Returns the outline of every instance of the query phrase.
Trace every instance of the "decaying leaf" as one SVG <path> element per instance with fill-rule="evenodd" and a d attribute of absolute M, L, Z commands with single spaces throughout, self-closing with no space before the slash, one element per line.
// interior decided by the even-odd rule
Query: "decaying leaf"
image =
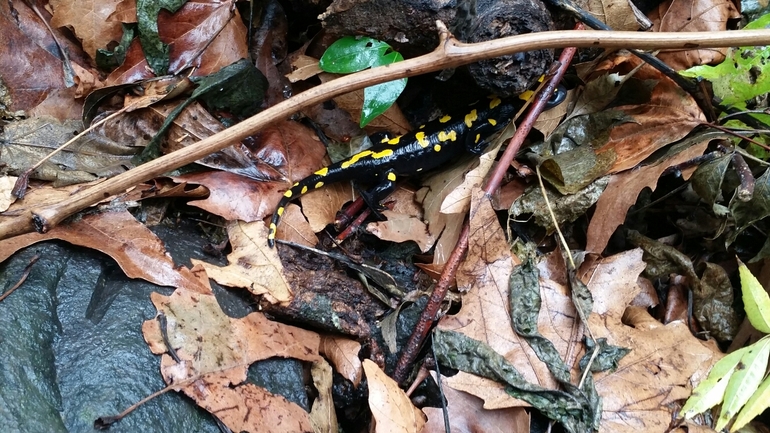
<path fill-rule="evenodd" d="M 410 402 L 409 398 L 393 379 L 389 377 L 371 360 L 365 359 L 362 364 L 365 372 L 369 389 L 369 406 L 372 412 L 374 427 L 372 431 L 376 433 L 417 433 L 421 431 L 425 423 L 425 415 Z"/>
<path fill-rule="evenodd" d="M 320 353 L 326 357 L 333 363 L 336 370 L 338 372 L 356 386 L 360 383 L 363 371 L 361 361 L 358 355 L 361 348 L 361 344 L 353 340 L 335 336 L 328 335 L 321 338 Z"/>
<path fill-rule="evenodd" d="M 462 432 L 530 432 L 530 416 L 524 408 L 512 408 L 493 410 L 485 410 L 480 399 L 470 394 L 447 387 L 443 387 L 443 394 L 447 401 L 447 409 L 451 431 Z M 428 420 L 422 432 L 427 433 L 446 433 L 444 422 L 443 411 L 441 408 L 426 407 L 422 409 Z"/>
<path fill-rule="evenodd" d="M 586 252 L 601 253 L 615 230 L 625 220 L 628 210 L 637 200 L 639 192 L 645 188 L 655 188 L 660 176 L 666 168 L 682 163 L 702 154 L 708 144 L 709 139 L 705 139 L 690 146 L 681 152 L 657 164 L 643 166 L 635 170 L 631 170 L 612 175 L 609 184 L 600 197 L 596 204 L 596 210 L 588 228 Z M 687 176 L 687 172 L 682 175 Z"/>
<path fill-rule="evenodd" d="M 267 229 L 261 221 L 250 223 L 239 221 L 232 221 L 227 224 L 228 234 L 233 251 L 228 256 L 229 265 L 225 267 L 219 267 L 197 260 L 193 259 L 193 264 L 201 264 L 206 270 L 210 277 L 222 285 L 245 288 L 255 295 L 261 295 L 272 302 L 289 302 L 292 297 L 292 291 L 282 273 L 283 268 L 276 250 L 267 246 Z"/>
<path fill-rule="evenodd" d="M 653 31 L 683 32 L 700 31 L 723 31 L 727 29 L 727 19 L 739 19 L 741 16 L 732 1 L 726 0 L 695 1 L 691 0 L 669 0 L 662 3 L 648 15 L 653 22 Z M 717 63 L 724 59 L 727 48 L 717 48 L 713 49 L 679 50 L 665 50 L 657 56 L 669 66 L 676 70 L 686 69 L 692 66 Z"/>
<path fill-rule="evenodd" d="M 144 225 L 139 222 L 126 210 L 91 214 L 71 223 L 59 225 L 45 234 L 32 233 L 14 237 L 0 241 L 0 263 L 20 249 L 41 241 L 57 239 L 76 245 L 98 250 L 112 257 L 129 278 L 140 278 L 158 285 L 174 287 L 184 285 L 190 289 L 201 289 L 198 279 L 192 276 L 187 268 L 176 266 L 165 248 L 162 241 Z"/>
<path fill-rule="evenodd" d="M 230 318 L 222 311 L 208 285 L 208 278 L 202 267 L 196 266 L 191 271 L 208 290 L 203 292 L 189 290 L 181 285 L 168 297 L 153 292 L 152 300 L 158 311 L 158 317 L 145 321 L 141 329 L 152 352 L 161 355 L 161 372 L 166 382 L 190 397 L 200 406 L 216 416 L 233 431 L 260 432 L 312 432 L 313 428 L 308 413 L 298 405 L 253 384 L 245 382 L 248 368 L 253 362 L 274 357 L 294 358 L 312 363 L 323 362 L 318 351 L 320 340 L 316 333 L 270 321 L 261 313 L 252 313 L 240 319 Z M 165 329 L 161 329 L 160 323 L 166 324 Z"/>

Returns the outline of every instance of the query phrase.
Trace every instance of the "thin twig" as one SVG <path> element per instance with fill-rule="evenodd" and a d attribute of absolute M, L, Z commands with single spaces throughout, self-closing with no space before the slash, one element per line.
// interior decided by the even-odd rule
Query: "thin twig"
<path fill-rule="evenodd" d="M 393 377 L 399 384 L 405 380 L 410 367 L 416 358 L 424 341 L 437 318 L 437 314 L 449 288 L 455 280 L 456 273 L 469 247 L 469 237 L 470 229 L 468 220 L 466 220 L 456 245 L 449 257 L 438 281 L 407 344 L 404 348 L 395 370 Z M 496 170 L 489 177 L 484 189 L 487 196 L 491 196 L 499 187 L 504 175 L 528 134 L 562 78 L 576 51 L 576 48 L 567 48 L 562 51 L 559 61 L 560 66 L 554 74 L 536 96 L 531 108 L 526 117 L 518 127 L 508 146 L 498 162 Z"/>
<path fill-rule="evenodd" d="M 445 26 L 439 22 L 440 44 L 434 52 L 419 57 L 353 74 L 322 84 L 278 104 L 242 122 L 187 147 L 163 156 L 73 195 L 63 202 L 21 211 L 17 216 L 0 220 L 0 239 L 33 231 L 46 232 L 71 215 L 103 199 L 120 193 L 130 187 L 197 160 L 240 141 L 272 123 L 285 118 L 301 109 L 358 89 L 393 80 L 459 66 L 481 60 L 520 52 L 569 46 L 582 47 L 657 49 L 770 45 L 770 30 L 751 30 L 715 32 L 651 33 L 588 31 L 561 31 L 532 33 L 472 44 L 466 44 L 451 38 Z"/>
<path fill-rule="evenodd" d="M 5 299 L 14 291 L 24 283 L 28 277 L 31 271 L 32 266 L 39 260 L 40 256 L 41 255 L 37 254 L 32 257 L 27 265 L 26 265 L 21 277 L 15 285 L 1 295 L 0 296 L 0 303 Z"/>

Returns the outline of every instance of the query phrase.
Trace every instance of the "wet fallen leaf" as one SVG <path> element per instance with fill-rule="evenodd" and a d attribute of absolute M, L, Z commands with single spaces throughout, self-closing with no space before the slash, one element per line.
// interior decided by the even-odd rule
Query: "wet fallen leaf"
<path fill-rule="evenodd" d="M 353 340 L 336 336 L 327 335 L 321 337 L 320 353 L 330 360 L 334 364 L 335 370 L 357 387 L 361 381 L 363 372 L 361 360 L 358 355 L 361 349 L 361 344 Z"/>
<path fill-rule="evenodd" d="M 313 232 L 317 233 L 321 231 L 329 224 L 334 222 L 337 212 L 341 210 L 344 204 L 354 200 L 357 196 L 350 182 L 341 182 L 326 186 L 319 190 L 313 190 L 304 195 L 300 198 L 302 205 L 304 214 L 307 218 Z"/>
<path fill-rule="evenodd" d="M 629 208 L 636 202 L 639 192 L 645 188 L 656 189 L 658 179 L 665 169 L 689 160 L 702 154 L 705 150 L 710 140 L 706 139 L 689 147 L 683 151 L 657 164 L 643 166 L 635 170 L 631 170 L 613 175 L 607 187 L 597 202 L 595 211 L 588 228 L 586 251 L 599 254 L 603 251 L 617 227 L 621 225 L 625 219 Z M 689 176 L 685 173 L 685 179 Z"/>
<path fill-rule="evenodd" d="M 387 210 L 381 212 L 388 219 L 385 221 L 381 221 L 369 223 L 366 227 L 366 230 L 380 239 L 395 242 L 399 242 L 415 241 L 422 252 L 426 252 L 431 248 L 435 241 L 430 235 L 424 222 L 418 217 L 389 211 Z"/>
<path fill-rule="evenodd" d="M 15 197 L 11 193 L 16 181 L 17 177 L 10 176 L 4 175 L 6 176 L 0 176 L 0 212 L 6 211 L 15 200 Z"/>
<path fill-rule="evenodd" d="M 313 403 L 309 417 L 312 425 L 314 433 L 338 433 L 339 429 L 332 392 L 333 382 L 333 372 L 331 367 L 327 361 L 322 359 L 313 363 L 311 367 L 311 372 L 313 379 L 313 384 L 318 393 L 318 395 Z"/>
<path fill-rule="evenodd" d="M 59 57 L 55 42 L 46 26 L 25 2 L 3 2 L 0 6 L 0 39 L 4 41 L 0 46 L 0 71 L 8 97 L 4 100 L 11 112 L 21 110 L 26 111 L 35 108 L 49 98 L 60 100 L 58 96 L 70 94 L 65 89 L 76 83 L 66 84 L 64 78 L 63 63 Z M 84 65 L 89 65 L 81 49 L 57 29 L 54 29 L 58 40 L 66 47 L 71 61 L 80 65 L 77 72 L 84 73 L 88 71 Z M 80 102 L 73 100 L 71 94 L 66 103 L 72 105 L 66 109 L 51 107 L 59 119 L 78 119 Z M 88 90 L 82 89 L 81 94 Z"/>
<path fill-rule="evenodd" d="M 705 1 L 683 0 L 669 0 L 662 3 L 648 15 L 653 22 L 653 31 L 661 32 L 726 31 L 728 19 L 740 19 L 741 15 L 731 0 L 711 0 Z M 687 69 L 692 66 L 717 63 L 723 61 L 728 48 L 714 48 L 710 49 L 684 50 L 663 50 L 657 57 L 675 70 Z"/>
<path fill-rule="evenodd" d="M 92 59 L 96 59 L 96 50 L 100 48 L 106 48 L 111 41 L 120 41 L 123 32 L 121 24 L 107 19 L 114 11 L 120 0 L 97 1 L 93 0 L 51 0 L 50 5 L 54 11 L 50 26 L 57 27 L 70 27 L 81 42 L 85 51 Z"/>
<path fill-rule="evenodd" d="M 447 409 L 450 427 L 452 432 L 519 433 L 525 433 L 530 431 L 530 416 L 524 408 L 512 408 L 493 410 L 485 410 L 480 399 L 470 394 L 447 387 L 443 387 L 443 394 L 447 401 Z M 446 433 L 442 408 L 426 407 L 422 409 L 428 419 L 422 433 Z"/>
<path fill-rule="evenodd" d="M 281 218 L 281 222 L 278 226 L 276 234 L 277 239 L 288 241 L 311 247 L 315 247 L 318 243 L 318 239 L 307 220 L 302 213 L 301 209 L 296 204 L 289 204 L 285 209 Z"/>
<path fill-rule="evenodd" d="M 192 291 L 181 285 L 169 297 L 154 293 L 150 296 L 160 315 L 165 317 L 166 328 L 161 330 L 158 318 L 145 321 L 141 329 L 150 348 L 156 354 L 161 354 L 161 372 L 165 381 L 194 400 L 198 405 L 215 415 L 233 431 L 258 432 L 313 432 L 309 414 L 298 405 L 253 384 L 245 382 L 248 368 L 253 362 L 274 357 L 288 357 L 310 362 L 322 362 L 318 352 L 319 336 L 312 332 L 270 321 L 260 313 L 252 313 L 240 319 L 229 318 L 221 309 L 209 287 L 206 273 L 199 265 L 191 270 L 208 290 L 204 292 Z M 174 352 L 178 362 L 170 355 L 170 351 Z"/>
<path fill-rule="evenodd" d="M 365 372 L 369 389 L 369 406 L 372 412 L 374 427 L 372 431 L 376 433 L 417 433 L 421 431 L 425 423 L 425 415 L 411 403 L 409 398 L 393 379 L 389 378 L 372 360 L 367 359 L 363 360 L 363 368 Z"/>
<path fill-rule="evenodd" d="M 192 75 L 199 76 L 207 75 L 248 56 L 246 41 L 247 30 L 232 1 L 221 2 L 204 0 L 197 2 L 187 2 L 174 14 L 162 13 L 158 14 L 158 28 L 161 39 L 169 44 L 169 73 L 174 74 L 189 66 L 197 67 Z M 154 76 L 146 60 L 138 39 L 130 44 L 124 63 L 110 74 L 105 81 L 108 85 L 130 83 Z M 123 1 L 124 5 L 119 5 L 113 18 L 118 16 L 126 22 L 135 22 L 136 13 L 132 16 L 129 12 L 131 5 Z"/>
<path fill-rule="evenodd" d="M 267 246 L 267 229 L 261 221 L 250 223 L 235 220 L 228 222 L 227 228 L 232 250 L 228 257 L 229 266 L 221 267 L 215 266 L 198 260 L 192 259 L 193 264 L 199 264 L 203 266 L 210 277 L 220 284 L 225 286 L 245 288 L 255 295 L 261 295 L 271 302 L 289 302 L 292 297 L 292 291 L 282 274 L 283 267 L 275 249 Z"/>
<path fill-rule="evenodd" d="M 544 364 L 538 360 L 526 341 L 513 332 L 510 322 L 508 308 L 508 281 L 514 265 L 519 263 L 517 258 L 511 254 L 502 229 L 488 199 L 483 198 L 483 192 L 476 190 L 472 203 L 468 254 L 456 275 L 458 288 L 464 294 L 462 310 L 456 315 L 443 317 L 437 327 L 442 330 L 456 331 L 487 344 L 511 362 L 527 380 L 545 387 L 554 388 L 556 384 Z M 452 388 L 467 392 L 483 399 L 485 409 L 496 409 L 519 406 L 520 402 L 507 394 L 503 385 L 487 379 L 461 372 L 446 381 Z"/>
<path fill-rule="evenodd" d="M 177 268 L 161 240 L 144 225 L 139 222 L 127 211 L 110 212 L 90 214 L 70 223 L 59 225 L 45 234 L 32 233 L 14 237 L 0 241 L 0 263 L 20 249 L 41 241 L 57 239 L 76 245 L 101 251 L 114 259 L 129 278 L 140 278 L 158 285 L 174 287 L 184 285 L 191 289 L 200 287 L 198 280 L 192 276 L 187 268 Z"/>
<path fill-rule="evenodd" d="M 642 67 L 634 77 L 639 80 L 658 80 L 652 91 L 651 100 L 647 103 L 615 107 L 614 109 L 623 111 L 635 121 L 620 125 L 612 129 L 609 142 L 597 150 L 597 155 L 606 152 L 615 152 L 615 161 L 608 173 L 616 173 L 634 167 L 657 150 L 682 138 L 691 132 L 693 128 L 705 122 L 705 117 L 693 99 L 674 83 L 650 67 Z"/>

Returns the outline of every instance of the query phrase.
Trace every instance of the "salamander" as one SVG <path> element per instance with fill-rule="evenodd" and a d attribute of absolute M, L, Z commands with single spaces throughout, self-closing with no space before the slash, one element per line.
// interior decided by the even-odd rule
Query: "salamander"
<path fill-rule="evenodd" d="M 286 206 L 301 195 L 332 183 L 357 179 L 375 185 L 367 192 L 361 192 L 362 197 L 374 211 L 379 210 L 380 202 L 395 189 L 395 182 L 401 177 L 413 175 L 439 167 L 466 153 L 481 154 L 487 145 L 486 139 L 495 132 L 506 126 L 522 105 L 518 98 L 502 100 L 493 96 L 472 105 L 465 116 L 457 117 L 446 115 L 411 132 L 394 138 L 385 138 L 371 148 L 357 153 L 344 160 L 325 167 L 296 183 L 286 191 L 278 204 L 269 227 L 268 244 L 273 248 L 278 224 Z M 560 85 L 547 106 L 556 106 L 564 100 L 566 92 Z"/>

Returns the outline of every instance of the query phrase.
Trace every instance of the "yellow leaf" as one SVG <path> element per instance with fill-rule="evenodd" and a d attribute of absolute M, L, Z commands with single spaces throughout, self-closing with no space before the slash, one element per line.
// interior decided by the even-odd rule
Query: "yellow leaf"
<path fill-rule="evenodd" d="M 747 317 L 754 328 L 766 334 L 770 334 L 770 297 L 758 281 L 743 263 L 739 261 L 739 271 L 743 295 L 743 300 Z"/>
<path fill-rule="evenodd" d="M 722 430 L 752 396 L 759 386 L 766 369 L 770 352 L 770 339 L 764 339 L 746 348 L 747 350 L 741 358 L 740 363 L 736 371 L 732 376 L 725 392 L 725 396 L 723 406 L 717 422 L 715 430 L 719 431 Z"/>
<path fill-rule="evenodd" d="M 745 425 L 754 418 L 763 412 L 767 408 L 770 406 L 770 377 L 766 377 L 763 382 L 738 415 L 730 431 L 732 432 L 736 431 Z"/>

